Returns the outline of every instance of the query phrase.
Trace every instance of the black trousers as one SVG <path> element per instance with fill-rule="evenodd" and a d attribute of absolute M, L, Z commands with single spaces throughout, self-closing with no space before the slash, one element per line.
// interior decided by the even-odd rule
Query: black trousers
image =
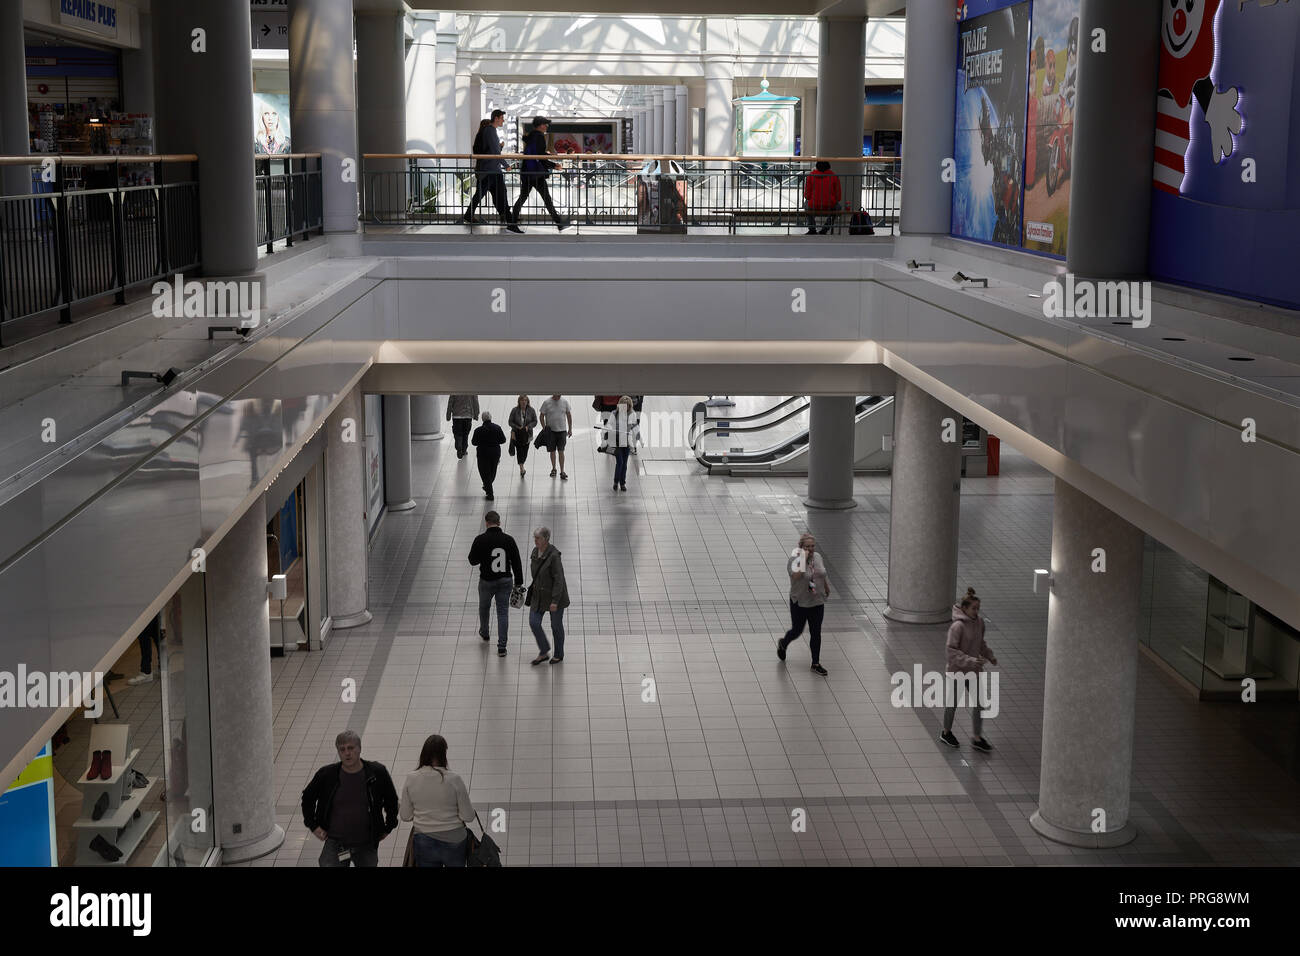
<path fill-rule="evenodd" d="M 527 432 L 512 429 L 512 439 L 514 443 L 517 460 L 519 466 L 525 464 L 527 457 L 529 448 L 531 443 L 527 438 Z"/>
<path fill-rule="evenodd" d="M 477 461 L 478 468 L 485 492 L 489 496 L 493 495 L 493 484 L 495 480 L 500 460 L 500 454 L 491 458 L 479 457 Z"/>
<path fill-rule="evenodd" d="M 459 458 L 467 454 L 469 437 L 473 419 L 453 418 L 452 425 L 455 449 Z"/>
<path fill-rule="evenodd" d="M 478 173 L 475 191 L 470 201 L 465 217 L 469 218 L 473 216 L 479 202 L 485 196 L 490 196 L 499 215 L 504 223 L 513 221 L 507 198 L 506 186 L 503 174 L 499 172 Z"/>
<path fill-rule="evenodd" d="M 783 642 L 788 645 L 801 635 L 806 624 L 810 633 L 810 649 L 813 664 L 819 664 L 819 656 L 821 644 L 821 628 L 824 616 L 825 605 L 819 605 L 805 609 L 792 600 L 790 601 L 791 629 L 784 635 Z"/>
<path fill-rule="evenodd" d="M 513 219 L 518 222 L 520 211 L 531 192 L 535 190 L 543 202 L 545 207 L 555 222 L 560 222 L 561 218 L 554 206 L 547 184 L 545 176 L 540 174 L 521 174 L 521 190 L 513 208 Z"/>

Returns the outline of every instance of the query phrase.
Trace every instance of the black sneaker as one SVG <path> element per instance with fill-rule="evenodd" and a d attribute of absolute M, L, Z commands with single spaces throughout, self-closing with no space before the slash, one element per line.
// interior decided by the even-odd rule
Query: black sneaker
<path fill-rule="evenodd" d="M 554 478 L 555 477 L 557 476 L 557 471 L 554 467 L 550 473 L 550 477 Z"/>
<path fill-rule="evenodd" d="M 971 741 L 971 743 L 973 748 L 982 752 L 991 752 L 993 748 L 989 742 L 982 737 Z"/>
<path fill-rule="evenodd" d="M 571 225 L 571 221 L 567 219 L 563 219 L 556 223 L 557 231 L 562 231 L 566 229 Z"/>
<path fill-rule="evenodd" d="M 955 748 L 959 748 L 959 743 L 956 737 L 949 731 L 945 730 L 939 736 L 940 741 L 951 747 Z"/>
<path fill-rule="evenodd" d="M 624 492 L 626 492 L 627 491 L 626 484 L 624 483 L 620 483 L 619 489 Z"/>
<path fill-rule="evenodd" d="M 567 473 L 561 472 L 560 475 L 561 480 L 568 480 L 569 475 L 568 477 Z"/>
<path fill-rule="evenodd" d="M 553 665 L 559 663 L 563 661 L 563 656 L 555 656 L 557 657 L 552 657 L 550 663 Z"/>
<path fill-rule="evenodd" d="M 520 234 L 524 234 L 524 231 L 520 227 L 520 226 L 514 223 L 510 223 L 505 226 L 507 230 L 513 233 Z"/>
<path fill-rule="evenodd" d="M 482 640 L 486 642 L 490 640 L 489 633 L 481 631 L 480 630 L 479 635 Z"/>
<path fill-rule="evenodd" d="M 533 667 L 546 662 L 550 658 L 549 652 L 543 652 L 530 662 Z"/>
<path fill-rule="evenodd" d="M 782 661 L 786 661 L 786 654 L 787 646 L 784 638 L 778 640 L 777 652 L 778 658 Z"/>
<path fill-rule="evenodd" d="M 806 231 L 805 235 L 816 235 L 818 231 L 814 228 L 811 228 Z"/>
<path fill-rule="evenodd" d="M 497 657 L 505 657 L 507 654 L 507 649 L 503 647 L 499 647 L 497 651 Z"/>
<path fill-rule="evenodd" d="M 828 671 L 818 663 L 811 664 L 811 671 L 823 676 L 828 676 Z"/>

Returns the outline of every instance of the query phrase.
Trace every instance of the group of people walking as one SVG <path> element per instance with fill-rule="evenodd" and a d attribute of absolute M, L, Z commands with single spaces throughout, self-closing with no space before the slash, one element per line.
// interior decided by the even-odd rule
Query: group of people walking
<path fill-rule="evenodd" d="M 544 157 L 556 155 L 547 148 L 546 135 L 550 125 L 550 119 L 540 115 L 534 118 L 531 128 L 524 138 L 522 153 L 529 157 L 523 161 L 520 176 L 521 189 L 513 207 L 509 205 L 504 173 L 507 160 L 499 159 L 502 149 L 499 131 L 504 124 L 505 112 L 493 109 L 490 117 L 481 121 L 472 146 L 473 153 L 482 157 L 475 161 L 476 187 L 461 222 L 467 224 L 484 224 L 474 216 L 479 203 L 486 197 L 490 197 L 504 226 L 513 233 L 523 233 L 520 223 L 520 211 L 531 193 L 536 192 L 560 232 L 569 227 L 570 220 L 560 215 L 556 209 L 546 180 L 559 164 Z"/>
<path fill-rule="evenodd" d="M 478 819 L 464 780 L 448 766 L 448 741 L 434 733 L 425 740 L 415 769 L 406 776 L 400 796 L 384 764 L 361 759 L 361 737 L 349 729 L 335 738 L 339 761 L 320 768 L 301 794 L 303 823 L 323 844 L 319 859 L 321 867 L 378 866 L 378 845 L 404 821 L 414 824 L 406 864 L 421 867 L 466 866 L 469 849 L 469 823 Z M 497 655 L 504 658 L 508 652 L 509 612 L 512 606 L 526 606 L 538 651 L 532 666 L 564 661 L 564 610 L 571 604 L 560 551 L 552 544 L 550 528 L 537 527 L 528 560 L 532 584 L 524 591 L 523 565 L 516 541 L 501 528 L 500 514 L 491 510 L 484 516 L 485 530 L 475 538 L 468 556 L 469 565 L 479 567 L 479 637 L 488 643 L 491 605 L 496 604 L 498 628 Z M 832 593 L 826 567 L 812 534 L 803 534 L 788 561 L 791 627 L 778 642 L 777 657 L 785 663 L 790 645 L 808 629 L 813 673 L 829 676 L 819 659 L 825 603 Z M 998 661 L 984 639 L 985 625 L 978 596 L 971 588 L 954 606 L 946 643 L 946 666 L 950 674 L 977 674 Z M 986 753 L 993 749 L 982 733 L 981 701 L 972 701 L 972 747 Z M 940 741 L 954 748 L 961 746 L 952 731 L 958 702 L 947 699 Z M 543 628 L 545 615 L 550 617 L 554 649 Z"/>
<path fill-rule="evenodd" d="M 573 436 L 573 416 L 571 404 L 562 395 L 554 394 L 541 403 L 540 411 L 533 408 L 529 396 L 520 394 L 507 419 L 508 436 L 493 420 L 490 411 L 480 411 L 477 395 L 453 395 L 448 399 L 446 418 L 451 422 L 457 459 L 465 458 L 471 444 L 475 448 L 478 468 L 486 500 L 494 501 L 494 484 L 502 456 L 501 445 L 508 445 L 507 453 L 516 459 L 521 479 L 525 476 L 529 447 L 546 448 L 551 464 L 550 477 L 567 481 L 566 456 L 567 440 Z M 605 412 L 601 430 L 604 439 L 599 451 L 611 453 L 615 459 L 613 491 L 626 491 L 628 457 L 634 453 L 637 442 L 641 397 L 621 396 L 597 396 L 593 406 Z M 470 433 L 476 418 L 482 423 Z"/>

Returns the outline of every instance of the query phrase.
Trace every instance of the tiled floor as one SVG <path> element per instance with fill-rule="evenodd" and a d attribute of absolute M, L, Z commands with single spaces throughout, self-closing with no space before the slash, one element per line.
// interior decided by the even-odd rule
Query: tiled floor
<path fill-rule="evenodd" d="M 860 476 L 851 512 L 811 513 L 800 503 L 805 481 L 709 478 L 681 465 L 681 451 L 647 449 L 634 459 L 626 495 L 609 491 L 613 460 L 595 453 L 594 413 L 577 397 L 567 483 L 553 478 L 534 450 L 525 480 L 504 462 L 494 505 L 526 553 L 532 527 L 547 524 L 563 556 L 572 597 L 563 665 L 529 667 L 535 648 L 521 612 L 511 614 L 510 655 L 503 660 L 477 636 L 476 577 L 464 559 L 485 509 L 472 457 L 457 462 L 449 440 L 415 444 L 417 510 L 387 516 L 375 538 L 370 563 L 370 625 L 334 634 L 325 650 L 273 660 L 278 811 L 288 837 L 279 852 L 253 865 L 314 865 L 319 846 L 300 821 L 299 793 L 317 766 L 335 759 L 333 736 L 349 726 L 363 735 L 363 755 L 387 764 L 400 787 L 428 733 L 441 732 L 484 820 L 505 822 L 496 837 L 507 865 L 722 865 L 1136 863 L 1189 864 L 1300 863 L 1296 708 L 1199 703 L 1146 658 L 1141 658 L 1133 794 L 1137 841 L 1110 852 L 1075 850 L 1047 841 L 1031 831 L 1040 756 L 1046 601 L 1029 590 L 1029 571 L 1049 554 L 1052 480 L 1004 445 L 1002 477 L 963 482 L 959 586 L 979 589 L 1001 671 L 1001 713 L 985 726 L 997 749 L 989 756 L 970 751 L 966 718 L 958 718 L 959 752 L 937 743 L 937 712 L 891 706 L 891 673 L 942 667 L 945 627 L 901 627 L 884 621 L 890 479 Z M 792 647 L 786 665 L 776 659 L 775 642 L 787 626 L 783 558 L 806 527 L 816 535 L 835 589 L 825 620 L 822 656 L 829 679 L 810 673 L 806 642 Z M 383 863 L 398 863 L 409 830 L 405 825 L 380 848 Z M 340 682 L 357 679 L 358 702 L 341 702 Z M 484 401 L 502 421 L 508 399 Z"/>

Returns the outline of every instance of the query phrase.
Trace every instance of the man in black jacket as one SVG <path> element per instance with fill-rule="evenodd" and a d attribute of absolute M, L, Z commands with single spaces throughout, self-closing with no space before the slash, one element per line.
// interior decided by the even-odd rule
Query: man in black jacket
<path fill-rule="evenodd" d="M 398 826 L 399 799 L 392 780 L 384 764 L 360 759 L 361 739 L 353 730 L 346 730 L 336 737 L 336 746 L 341 761 L 321 768 L 302 793 L 303 822 L 312 833 L 325 843 L 318 861 L 321 867 L 373 867 L 378 865 L 378 843 Z"/>
<path fill-rule="evenodd" d="M 500 515 L 495 511 L 489 511 L 485 516 L 486 530 L 475 538 L 468 556 L 469 564 L 480 567 L 479 600 L 480 637 L 487 642 L 490 638 L 488 625 L 491 603 L 495 598 L 498 618 L 498 656 L 504 657 L 506 653 L 511 586 L 522 587 L 523 581 L 521 557 L 515 539 L 500 529 Z"/>
<path fill-rule="evenodd" d="M 490 195 L 503 224 L 512 232 L 521 233 L 517 220 L 511 215 L 503 172 L 505 163 L 500 159 L 480 158 L 474 162 L 479 184 L 461 221 L 468 224 L 474 223 L 474 212 L 481 197 L 485 194 Z M 490 124 L 482 127 L 476 136 L 472 148 L 473 153 L 483 156 L 499 156 L 502 151 L 498 130 L 504 125 L 505 112 L 498 109 L 492 111 Z"/>
<path fill-rule="evenodd" d="M 507 440 L 502 429 L 492 421 L 490 412 L 484 411 L 481 416 L 483 423 L 473 432 L 472 443 L 476 448 L 477 462 L 487 501 L 494 501 L 493 486 L 501 456 L 501 447 Z"/>

